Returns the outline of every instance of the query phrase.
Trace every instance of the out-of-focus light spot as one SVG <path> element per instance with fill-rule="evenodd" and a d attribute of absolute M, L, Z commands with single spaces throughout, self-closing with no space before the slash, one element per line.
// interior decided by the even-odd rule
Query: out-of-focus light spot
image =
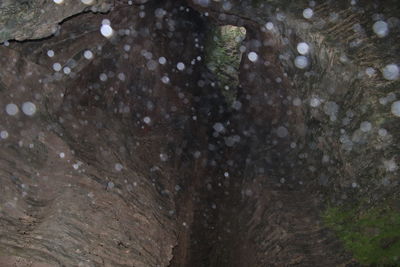
<path fill-rule="evenodd" d="M 372 124 L 370 122 L 366 121 L 362 122 L 361 122 L 360 126 L 360 130 L 364 132 L 368 132 L 371 131 L 372 127 Z"/>
<path fill-rule="evenodd" d="M 110 190 L 114 188 L 115 184 L 114 183 L 110 181 L 110 182 L 107 183 L 107 189 Z"/>
<path fill-rule="evenodd" d="M 86 50 L 85 49 L 84 54 L 85 59 L 88 59 L 89 60 L 93 58 L 93 54 L 90 50 Z"/>
<path fill-rule="evenodd" d="M 34 103 L 27 101 L 29 102 L 24 102 L 22 106 L 22 109 L 23 113 L 29 116 L 33 116 L 36 112 L 36 105 Z"/>
<path fill-rule="evenodd" d="M 160 8 L 157 8 L 154 13 L 156 17 L 160 19 L 164 17 L 167 13 L 164 9 Z"/>
<path fill-rule="evenodd" d="M 225 128 L 224 127 L 222 123 L 217 122 L 217 123 L 214 124 L 213 127 L 214 130 L 219 133 L 220 132 L 224 131 Z"/>
<path fill-rule="evenodd" d="M 9 133 L 5 130 L 4 130 L 0 132 L 0 138 L 3 139 L 7 139 L 9 137 Z"/>
<path fill-rule="evenodd" d="M 265 25 L 265 27 L 266 29 L 271 31 L 274 27 L 273 23 L 271 22 L 267 22 Z"/>
<path fill-rule="evenodd" d="M 163 160 L 164 162 L 168 160 L 168 155 L 167 155 L 163 153 L 162 153 L 159 155 L 162 162 Z"/>
<path fill-rule="evenodd" d="M 376 35 L 381 38 L 382 38 L 388 35 L 389 31 L 389 28 L 387 23 L 381 20 L 376 22 L 373 25 L 373 30 Z"/>
<path fill-rule="evenodd" d="M 298 98 L 298 97 L 293 100 L 293 105 L 296 106 L 301 106 L 302 102 L 300 98 Z"/>
<path fill-rule="evenodd" d="M 393 102 L 391 106 L 391 110 L 392 114 L 398 117 L 400 117 L 400 101 L 397 101 Z"/>
<path fill-rule="evenodd" d="M 81 0 L 82 3 L 86 5 L 92 5 L 94 2 L 94 0 Z"/>
<path fill-rule="evenodd" d="M 59 4 L 63 4 L 64 2 L 64 0 L 53 0 L 54 3 Z"/>
<path fill-rule="evenodd" d="M 301 69 L 305 69 L 309 65 L 309 61 L 307 57 L 303 56 L 297 56 L 295 59 L 294 63 L 297 68 Z"/>
<path fill-rule="evenodd" d="M 124 81 L 126 80 L 126 77 L 124 73 L 119 73 L 117 76 L 119 80 Z"/>
<path fill-rule="evenodd" d="M 108 80 L 108 76 L 104 73 L 101 73 L 99 77 L 101 81 L 105 82 L 106 81 Z"/>
<path fill-rule="evenodd" d="M 107 24 L 103 24 L 100 29 L 102 35 L 107 38 L 111 38 L 113 36 L 113 32 L 114 32 L 111 26 Z"/>
<path fill-rule="evenodd" d="M 64 67 L 63 70 L 64 73 L 68 75 L 69 74 L 71 73 L 71 69 L 68 67 Z"/>
<path fill-rule="evenodd" d="M 19 110 L 17 105 L 13 103 L 10 103 L 6 105 L 6 113 L 11 116 L 15 116 L 19 111 Z"/>
<path fill-rule="evenodd" d="M 284 21 L 286 19 L 286 15 L 284 13 L 278 12 L 276 15 L 276 19 L 279 21 Z"/>
<path fill-rule="evenodd" d="M 382 71 L 383 77 L 388 80 L 396 80 L 399 78 L 400 72 L 399 67 L 395 64 L 389 64 L 385 66 Z"/>
<path fill-rule="evenodd" d="M 55 54 L 53 50 L 48 50 L 47 52 L 47 56 L 51 58 L 52 56 L 53 58 Z"/>
<path fill-rule="evenodd" d="M 142 120 L 147 124 L 150 124 L 151 122 L 151 118 L 147 116 Z"/>
<path fill-rule="evenodd" d="M 303 13 L 303 17 L 307 19 L 310 19 L 313 15 L 314 14 L 312 9 L 311 8 L 308 8 L 304 9 Z"/>
<path fill-rule="evenodd" d="M 61 71 L 62 67 L 60 63 L 57 62 L 53 64 L 53 70 L 57 72 Z"/>
<path fill-rule="evenodd" d="M 378 130 L 378 132 L 379 136 L 383 137 L 387 136 L 387 132 L 388 133 L 386 129 L 382 128 Z"/>
<path fill-rule="evenodd" d="M 374 68 L 370 67 L 366 68 L 365 72 L 367 76 L 371 78 L 372 77 L 375 75 L 376 71 Z"/>
<path fill-rule="evenodd" d="M 250 52 L 248 55 L 248 59 L 253 62 L 257 61 L 258 57 L 257 53 L 253 52 Z"/>
<path fill-rule="evenodd" d="M 177 69 L 181 71 L 183 71 L 185 68 L 185 64 L 181 62 L 180 61 L 177 65 Z"/>
<path fill-rule="evenodd" d="M 116 171 L 120 172 L 121 170 L 122 172 L 123 166 L 123 165 L 119 163 L 116 163 L 114 167 Z"/>
<path fill-rule="evenodd" d="M 147 61 L 146 65 L 149 70 L 155 70 L 157 67 L 157 62 L 154 60 L 151 60 Z"/>
<path fill-rule="evenodd" d="M 276 133 L 278 137 L 283 138 L 287 136 L 288 134 L 288 132 L 287 128 L 286 128 L 282 126 L 281 126 L 277 129 Z"/>
<path fill-rule="evenodd" d="M 101 23 L 103 25 L 111 25 L 111 21 L 108 19 L 103 19 Z"/>
<path fill-rule="evenodd" d="M 165 84 L 169 83 L 170 81 L 169 77 L 167 76 L 163 76 L 161 79 L 161 81 Z"/>
<path fill-rule="evenodd" d="M 297 46 L 297 50 L 301 55 L 305 55 L 308 54 L 309 50 L 309 45 L 306 43 L 304 42 L 302 42 L 298 44 Z"/>
<path fill-rule="evenodd" d="M 207 7 L 210 3 L 210 0 L 194 0 L 195 4 L 197 4 L 203 7 Z"/>
<path fill-rule="evenodd" d="M 165 57 L 160 57 L 158 60 L 159 64 L 163 65 L 166 64 L 167 61 Z"/>
<path fill-rule="evenodd" d="M 321 101 L 320 99 L 316 97 L 312 97 L 310 100 L 310 106 L 315 108 L 316 107 L 320 106 L 321 102 Z"/>

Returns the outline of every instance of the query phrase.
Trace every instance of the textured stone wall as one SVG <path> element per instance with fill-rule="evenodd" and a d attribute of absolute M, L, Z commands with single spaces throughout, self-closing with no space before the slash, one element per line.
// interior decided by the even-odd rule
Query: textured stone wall
<path fill-rule="evenodd" d="M 179 8 L 181 4 L 166 0 L 163 4 L 129 5 L 125 3 L 114 6 L 112 11 L 106 15 L 85 13 L 64 22 L 58 34 L 46 40 L 19 43 L 13 42 L 0 47 L 1 61 L 1 110 L 0 129 L 2 133 L 0 183 L 0 266 L 27 266 L 32 263 L 42 266 L 167 266 L 173 257 L 173 249 L 189 227 L 191 210 L 185 211 L 186 202 L 177 204 L 175 200 L 180 197 L 179 185 L 190 191 L 191 184 L 182 182 L 189 171 L 200 167 L 205 154 L 201 150 L 201 138 L 190 132 L 193 116 L 201 117 L 194 108 L 198 74 L 202 64 L 191 65 L 190 61 L 198 56 L 194 41 L 201 42 L 201 21 L 193 11 Z M 41 8 L 52 10 L 59 21 L 75 12 L 67 7 L 73 3 L 58 7 L 53 3 L 48 3 Z M 115 31 L 110 40 L 101 35 L 100 27 L 107 18 Z M 16 31 L 15 38 L 45 37 L 47 33 L 36 33 L 32 35 L 20 35 Z M 187 67 L 180 72 L 176 69 L 177 62 L 184 62 Z M 200 171 L 190 176 L 193 181 L 202 175 Z"/>
<path fill-rule="evenodd" d="M 65 0 L 60 6 L 50 1 L 3 1 L 0 5 L 0 41 L 6 41 L 0 48 L 0 107 L 3 113 L 0 119 L 0 263 L 41 266 L 350 266 L 357 264 L 334 235 L 322 223 L 321 214 L 327 202 L 334 206 L 362 200 L 372 206 L 388 199 L 392 208 L 398 210 L 399 174 L 399 117 L 396 107 L 399 97 L 399 4 L 395 1 L 323 1 L 222 1 L 200 0 L 176 1 L 95 1 L 90 5 Z M 203 65 L 205 40 L 210 24 L 244 26 L 247 34 L 243 44 L 237 100 L 226 103 L 212 73 Z M 101 35 L 100 26 L 109 23 L 115 32 L 109 39 Z M 39 38 L 43 40 L 14 42 Z"/>
<path fill-rule="evenodd" d="M 219 223 L 220 242 L 216 246 L 213 266 L 263 266 L 267 265 L 336 266 L 341 263 L 351 264 L 351 259 L 323 226 L 320 215 L 324 208 L 322 204 L 329 202 L 333 205 L 368 203 L 362 205 L 379 207 L 390 201 L 389 208 L 398 211 L 399 117 L 392 109 L 399 97 L 398 53 L 399 21 L 398 15 L 399 5 L 392 1 L 370 1 L 361 3 L 345 1 L 327 1 L 323 3 L 303 1 L 199 1 L 190 1 L 195 8 L 207 14 L 220 24 L 230 24 L 245 27 L 247 31 L 246 48 L 240 71 L 240 89 L 242 93 L 235 106 L 229 125 L 223 137 L 230 138 L 239 135 L 241 141 L 231 155 L 237 165 L 226 168 L 233 177 L 227 179 L 225 192 L 230 192 L 221 209 L 226 219 Z M 302 57 L 298 46 L 305 42 L 310 50 Z M 393 76 L 389 77 L 389 66 L 394 66 Z M 235 202 L 235 195 L 242 195 L 242 200 Z"/>
<path fill-rule="evenodd" d="M 62 4 L 57 4 L 53 1 L 41 0 L 5 0 L 0 3 L 0 42 L 1 42 L 13 39 L 17 40 L 36 39 L 47 37 L 54 34 L 57 34 L 60 28 L 59 25 L 63 20 L 80 13 L 89 11 L 96 12 L 106 12 L 110 10 L 114 2 L 110 0 L 95 0 L 89 5 L 84 4 L 84 1 L 62 1 Z"/>

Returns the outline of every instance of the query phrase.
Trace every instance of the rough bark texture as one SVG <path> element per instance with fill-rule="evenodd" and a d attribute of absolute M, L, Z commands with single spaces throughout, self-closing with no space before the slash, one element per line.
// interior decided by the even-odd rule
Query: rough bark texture
<path fill-rule="evenodd" d="M 309 1 L 252 1 L 156 0 L 150 1 L 96 1 L 92 7 L 67 1 L 61 6 L 49 1 L 4 1 L 0 3 L 0 41 L 46 38 L 42 40 L 7 43 L 0 47 L 0 107 L 3 113 L 0 119 L 0 131 L 6 130 L 9 136 L 0 141 L 0 266 L 302 266 L 350 266 L 357 264 L 332 233 L 323 226 L 320 216 L 325 198 L 337 204 L 363 195 L 373 201 L 399 194 L 399 118 L 390 113 L 390 104 L 383 105 L 381 100 L 391 94 L 399 98 L 399 80 L 385 80 L 381 72 L 385 65 L 399 62 L 400 5 L 395 1 L 370 1 L 359 7 L 344 1 L 327 1 L 313 7 L 314 15 L 310 20 L 301 16 Z M 205 39 L 210 23 L 236 25 L 246 27 L 245 52 L 240 66 L 238 94 L 235 108 L 228 107 L 215 83 L 215 77 L 203 64 Z M 296 44 L 301 41 L 310 43 L 309 66 L 302 70 L 295 68 Z M 14 103 L 20 106 L 26 101 L 32 101 L 38 109 L 34 116 L 27 116 L 20 110 L 16 116 L 6 115 L 6 104 Z M 371 31 L 376 16 L 384 17 L 390 24 L 390 35 L 380 39 Z M 99 28 L 103 19 L 109 19 L 116 33 L 110 40 L 100 36 Z M 55 62 L 72 70 L 68 74 L 52 70 Z M 247 56 L 250 51 L 258 54 L 258 60 L 252 63 Z M 85 50 L 91 50 L 95 57 L 89 61 L 83 56 Z M 225 130 L 216 134 L 214 125 L 221 121 Z M 370 122 L 372 130 L 360 130 L 361 122 Z M 178 61 L 186 64 L 183 72 L 177 69 Z M 168 59 L 165 65 L 158 63 L 160 56 Z M 316 99 L 321 103 L 316 108 L 309 104 Z M 54 50 L 55 57 L 46 56 L 48 50 Z M 365 72 L 367 67 L 376 70 L 370 75 Z M 384 137 L 378 133 L 381 129 L 388 131 Z M 273 29 L 268 28 L 266 22 L 273 22 Z M 89 11 L 109 13 L 96 14 Z"/>

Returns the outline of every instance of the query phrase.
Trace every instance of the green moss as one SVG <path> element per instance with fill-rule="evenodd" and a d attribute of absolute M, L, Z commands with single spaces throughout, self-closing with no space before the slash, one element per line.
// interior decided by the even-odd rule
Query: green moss
<path fill-rule="evenodd" d="M 213 72 L 217 79 L 219 88 L 222 88 L 222 92 L 230 103 L 235 97 L 237 88 L 239 81 L 238 74 L 241 57 L 240 49 L 239 49 L 245 36 L 246 32 L 244 28 L 227 25 L 220 27 L 214 26 L 209 33 L 209 38 L 206 45 L 206 50 L 205 57 L 207 67 Z"/>
<path fill-rule="evenodd" d="M 387 205 L 383 205 L 379 207 L 364 209 L 359 205 L 351 207 L 329 207 L 323 215 L 324 221 L 327 226 L 335 231 L 344 244 L 344 247 L 353 254 L 354 258 L 364 265 L 377 266 L 400 266 L 400 212 L 395 210 Z"/>

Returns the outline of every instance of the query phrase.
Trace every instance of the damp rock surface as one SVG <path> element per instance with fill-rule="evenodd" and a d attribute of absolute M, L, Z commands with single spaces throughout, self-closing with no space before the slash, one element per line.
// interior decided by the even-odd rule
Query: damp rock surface
<path fill-rule="evenodd" d="M 0 5 L 0 138 L 0 266 L 250 266 L 324 266 L 399 265 L 399 145 L 399 61 L 400 7 L 397 1 L 327 1 L 320 3 L 313 1 L 238 0 L 222 1 L 195 0 L 167 1 L 23 1 L 0 2 Z"/>
<path fill-rule="evenodd" d="M 113 4 L 111 0 L 96 0 L 87 2 L 91 4 L 85 4 L 85 1 L 78 0 L 74 1 L 67 0 L 63 1 L 37 0 L 5 0 L 0 3 L 0 42 L 11 40 L 15 40 L 38 39 L 47 37 L 58 33 L 60 29 L 59 24 L 64 20 L 76 15 L 87 11 L 100 12 L 105 12 L 109 11 Z"/>

